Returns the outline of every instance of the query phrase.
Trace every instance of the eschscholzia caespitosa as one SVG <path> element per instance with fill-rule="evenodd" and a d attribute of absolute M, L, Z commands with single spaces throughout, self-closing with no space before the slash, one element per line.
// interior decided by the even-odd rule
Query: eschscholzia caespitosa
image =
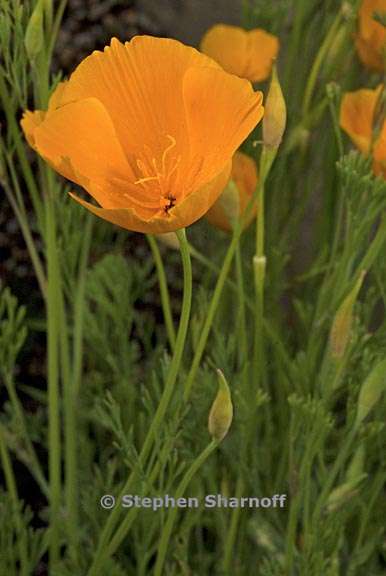
<path fill-rule="evenodd" d="M 350 92 L 345 94 L 342 100 L 340 115 L 340 124 L 342 128 L 349 136 L 359 150 L 365 155 L 372 154 L 373 160 L 373 169 L 375 174 L 380 174 L 386 177 L 386 124 L 385 120 L 381 118 L 377 118 L 377 111 L 383 87 L 384 86 L 380 85 L 375 89 L 361 89 L 354 92 Z M 378 122 L 379 126 L 375 126 Z"/>
<path fill-rule="evenodd" d="M 258 177 L 256 165 L 253 159 L 247 155 L 241 152 L 237 152 L 233 155 L 231 178 L 226 188 L 219 197 L 206 214 L 206 218 L 210 224 L 226 232 L 232 232 L 235 221 L 243 214 L 256 188 Z M 244 229 L 250 224 L 256 213 L 256 203 L 251 210 L 244 224 Z"/>
<path fill-rule="evenodd" d="M 194 49 L 174 40 L 138 35 L 124 45 L 115 38 L 103 52 L 95 51 L 78 66 L 68 81 L 60 84 L 51 97 L 47 111 L 25 112 L 21 123 L 28 142 L 56 171 L 84 188 L 100 206 L 96 206 L 72 194 L 74 199 L 98 216 L 129 230 L 147 233 L 160 233 L 174 231 L 190 225 L 204 215 L 224 188 L 229 178 L 233 153 L 263 117 L 262 94 L 254 91 L 250 83 L 227 73 L 211 59 Z"/>
<path fill-rule="evenodd" d="M 358 16 L 358 33 L 356 37 L 356 45 L 359 56 L 364 65 L 371 69 L 377 70 L 382 72 L 385 68 L 386 28 L 374 18 L 375 13 L 386 14 L 386 0 L 362 0 Z"/>
<path fill-rule="evenodd" d="M 261 29 L 256 29 L 247 31 L 239 27 L 222 24 L 217 24 L 208 30 L 202 39 L 200 47 L 201 51 L 208 55 L 221 65 L 228 72 L 234 74 L 242 78 L 246 78 L 252 82 L 258 82 L 263 81 L 268 78 L 271 72 L 273 61 L 277 56 L 279 49 L 279 41 L 277 37 Z"/>

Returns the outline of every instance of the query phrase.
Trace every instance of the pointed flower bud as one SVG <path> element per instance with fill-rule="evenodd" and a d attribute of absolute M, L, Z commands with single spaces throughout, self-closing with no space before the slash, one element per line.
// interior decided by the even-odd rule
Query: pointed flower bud
<path fill-rule="evenodd" d="M 43 28 L 44 12 L 44 2 L 41 0 L 38 1 L 32 13 L 27 26 L 24 41 L 27 54 L 30 62 L 33 62 L 42 50 L 44 41 L 44 32 Z"/>
<path fill-rule="evenodd" d="M 386 359 L 377 364 L 370 373 L 362 385 L 359 395 L 357 407 L 357 412 L 355 426 L 357 427 L 361 424 L 381 398 L 382 393 L 386 390 Z"/>
<path fill-rule="evenodd" d="M 213 439 L 220 443 L 226 435 L 231 425 L 233 417 L 233 408 L 229 386 L 222 371 L 218 369 L 217 371 L 218 377 L 219 387 L 217 395 L 212 405 L 209 416 L 208 425 L 209 432 Z"/>
<path fill-rule="evenodd" d="M 265 106 L 265 111 L 263 119 L 263 136 L 264 146 L 277 150 L 280 145 L 286 126 L 286 104 L 278 77 L 276 65 L 273 65 L 271 82 Z"/>
<path fill-rule="evenodd" d="M 334 319 L 330 334 L 330 347 L 332 357 L 338 360 L 344 356 L 350 336 L 353 317 L 353 309 L 366 272 L 362 271 L 355 285 L 348 295 L 344 300 L 337 311 Z"/>

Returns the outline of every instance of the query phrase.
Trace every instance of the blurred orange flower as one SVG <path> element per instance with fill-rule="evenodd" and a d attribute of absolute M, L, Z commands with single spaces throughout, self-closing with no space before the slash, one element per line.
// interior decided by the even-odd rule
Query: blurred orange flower
<path fill-rule="evenodd" d="M 273 61 L 277 56 L 279 49 L 279 41 L 277 37 L 261 29 L 256 29 L 247 31 L 239 27 L 221 24 L 218 24 L 209 29 L 204 36 L 201 42 L 200 50 L 215 60 L 228 72 L 249 80 L 253 82 L 263 81 L 270 76 Z"/>
<path fill-rule="evenodd" d="M 381 71 L 385 70 L 385 60 L 386 28 L 374 19 L 374 13 L 386 13 L 386 0 L 363 0 L 359 10 L 359 14 L 358 33 L 356 39 L 356 44 L 359 56 L 363 63 L 369 68 Z"/>
<path fill-rule="evenodd" d="M 377 105 L 383 88 L 380 84 L 376 89 L 362 89 L 354 92 L 346 93 L 343 98 L 340 113 L 340 124 L 343 129 L 350 137 L 360 151 L 366 155 L 372 153 L 373 157 L 373 169 L 376 174 L 381 174 L 386 178 L 386 121 L 381 122 L 379 134 L 375 139 L 373 135 Z"/>
<path fill-rule="evenodd" d="M 256 165 L 252 158 L 241 152 L 236 152 L 233 157 L 232 166 L 231 179 L 225 189 L 217 200 L 209 210 L 206 215 L 207 220 L 214 226 L 219 228 L 224 231 L 231 232 L 233 228 L 233 221 L 238 219 L 244 212 L 257 185 L 258 177 Z M 256 204 L 251 211 L 245 223 L 244 229 L 250 224 L 256 213 Z"/>
<path fill-rule="evenodd" d="M 224 72 L 213 60 L 174 40 L 139 35 L 123 45 L 115 38 L 103 52 L 95 51 L 80 64 L 67 82 L 61 83 L 51 97 L 47 111 L 25 112 L 21 123 L 28 142 L 60 174 L 82 186 L 98 203 L 100 207 L 89 203 L 72 194 L 73 198 L 98 216 L 122 227 L 138 232 L 155 233 L 174 231 L 191 224 L 202 216 L 214 202 L 228 181 L 233 154 L 263 116 L 262 93 L 253 91 L 251 84 Z"/>

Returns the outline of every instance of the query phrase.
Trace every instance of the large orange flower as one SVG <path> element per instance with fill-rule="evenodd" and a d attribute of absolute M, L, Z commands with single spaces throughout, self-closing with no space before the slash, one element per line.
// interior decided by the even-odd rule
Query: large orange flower
<path fill-rule="evenodd" d="M 234 220 L 237 220 L 244 212 L 255 190 L 258 179 L 256 164 L 252 158 L 241 152 L 236 152 L 233 157 L 232 166 L 231 178 L 226 188 L 206 214 L 206 218 L 212 225 L 217 227 L 226 232 L 231 232 L 233 228 Z M 250 224 L 256 213 L 256 205 L 251 211 L 244 225 L 245 229 Z"/>
<path fill-rule="evenodd" d="M 279 49 L 279 41 L 277 37 L 261 29 L 256 29 L 247 31 L 239 27 L 221 24 L 218 24 L 209 29 L 202 39 L 200 49 L 206 54 L 215 60 L 228 72 L 249 80 L 252 82 L 257 82 L 265 80 L 270 75 L 273 61 L 276 57 Z"/>
<path fill-rule="evenodd" d="M 363 0 L 359 12 L 358 34 L 356 40 L 356 44 L 359 56 L 364 64 L 368 67 L 382 72 L 385 68 L 386 29 L 386 28 L 374 19 L 374 13 L 386 13 L 386 0 Z"/>
<path fill-rule="evenodd" d="M 376 174 L 381 174 L 386 178 L 386 121 L 380 127 L 380 131 L 374 140 L 374 132 L 375 114 L 382 89 L 382 84 L 373 90 L 369 89 L 363 89 L 353 92 L 345 94 L 342 101 L 340 116 L 340 125 L 350 137 L 357 147 L 363 154 L 367 155 L 372 151 L 373 159 L 373 169 Z"/>
<path fill-rule="evenodd" d="M 58 172 L 85 188 L 101 207 L 93 205 L 72 194 L 73 198 L 97 215 L 115 224 L 134 231 L 154 233 L 173 231 L 190 225 L 208 210 L 225 186 L 230 174 L 232 155 L 263 116 L 262 93 L 253 91 L 249 82 L 226 73 L 211 59 L 176 41 L 139 35 L 124 45 L 115 38 L 103 52 L 96 51 L 80 64 L 67 82 L 61 83 L 51 97 L 47 111 L 25 112 L 21 124 L 29 143 Z"/>

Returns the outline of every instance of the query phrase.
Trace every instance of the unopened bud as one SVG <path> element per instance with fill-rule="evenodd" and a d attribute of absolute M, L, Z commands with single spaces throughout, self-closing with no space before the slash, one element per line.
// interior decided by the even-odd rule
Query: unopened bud
<path fill-rule="evenodd" d="M 44 19 L 44 3 L 42 0 L 38 0 L 29 20 L 26 30 L 24 42 L 28 58 L 32 62 L 34 61 L 41 51 L 43 47 L 44 39 L 43 21 Z"/>
<path fill-rule="evenodd" d="M 330 333 L 330 346 L 332 358 L 340 359 L 344 356 L 350 336 L 353 317 L 353 309 L 366 272 L 363 270 L 355 285 L 348 295 L 344 300 L 336 313 Z"/>
<path fill-rule="evenodd" d="M 286 105 L 277 73 L 276 65 L 274 65 L 272 69 L 272 75 L 271 82 L 266 102 L 265 103 L 265 111 L 263 119 L 263 136 L 264 146 L 275 149 L 275 150 L 280 146 L 286 125 Z"/>
<path fill-rule="evenodd" d="M 361 424 L 381 398 L 382 394 L 386 389 L 386 360 L 383 360 L 376 365 L 370 373 L 362 385 L 359 395 L 357 407 L 357 412 L 355 426 L 357 427 Z"/>
<path fill-rule="evenodd" d="M 233 408 L 229 386 L 222 371 L 218 369 L 217 371 L 218 377 L 219 387 L 217 395 L 212 405 L 209 416 L 208 425 L 209 432 L 213 439 L 220 443 L 226 435 L 231 425 L 233 417 Z"/>

